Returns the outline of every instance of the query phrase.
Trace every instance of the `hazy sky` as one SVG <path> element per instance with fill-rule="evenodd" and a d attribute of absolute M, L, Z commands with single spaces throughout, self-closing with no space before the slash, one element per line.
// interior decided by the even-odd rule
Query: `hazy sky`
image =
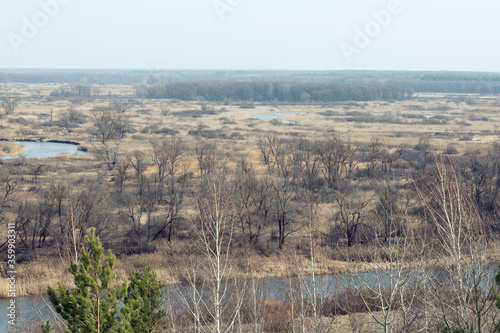
<path fill-rule="evenodd" d="M 354 69 L 434 70 L 500 71 L 500 0 L 217 0 L 4 0 L 0 0 L 0 68 L 127 68 L 150 69 L 296 69 L 319 70 Z"/>

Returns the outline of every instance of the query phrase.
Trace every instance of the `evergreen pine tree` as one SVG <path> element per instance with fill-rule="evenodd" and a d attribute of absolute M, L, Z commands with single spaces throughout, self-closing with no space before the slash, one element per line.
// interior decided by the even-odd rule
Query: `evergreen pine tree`
<path fill-rule="evenodd" d="M 118 307 L 119 301 L 123 301 L 128 287 L 126 282 L 111 288 L 111 284 L 116 280 L 116 275 L 113 270 L 115 263 L 115 257 L 109 250 L 107 257 L 103 260 L 104 250 L 100 241 L 95 235 L 95 230 L 91 229 L 90 236 L 85 238 L 89 251 L 86 251 L 83 245 L 80 246 L 81 259 L 79 265 L 71 261 L 70 272 L 74 278 L 75 288 L 70 288 L 63 284 L 58 283 L 57 291 L 49 287 L 48 292 L 49 298 L 58 313 L 67 321 L 68 325 L 64 332 L 98 333 L 105 332 L 111 333 L 120 332 L 133 332 L 130 328 L 130 322 L 122 321 L 118 315 Z"/>
<path fill-rule="evenodd" d="M 144 273 L 130 271 L 129 284 L 125 281 L 113 287 L 116 277 L 114 271 L 115 257 L 109 250 L 107 258 L 103 258 L 104 250 L 98 237 L 95 236 L 95 230 L 91 229 L 90 236 L 85 239 L 89 251 L 86 251 L 82 244 L 80 248 L 81 258 L 79 265 L 71 261 L 70 271 L 74 279 L 75 288 L 69 288 L 59 282 L 57 291 L 49 287 L 48 292 L 49 298 L 56 310 L 68 323 L 65 332 L 91 333 L 105 333 L 154 332 L 166 328 L 166 312 L 160 308 L 163 303 L 163 287 L 152 270 L 148 265 Z M 43 332 L 52 332 L 48 322 L 43 328 Z M 122 306 L 119 311 L 120 301 Z"/>
<path fill-rule="evenodd" d="M 164 295 L 163 286 L 158 280 L 156 274 L 152 271 L 151 267 L 147 264 L 145 273 L 134 272 L 130 271 L 128 290 L 126 295 L 123 308 L 121 309 L 120 314 L 125 320 L 129 320 L 132 328 L 134 332 L 153 332 L 166 328 L 166 311 L 159 309 L 163 303 L 163 297 Z"/>
<path fill-rule="evenodd" d="M 50 323 L 48 320 L 45 325 L 42 326 L 42 333 L 53 333 L 53 331 L 50 325 Z"/>

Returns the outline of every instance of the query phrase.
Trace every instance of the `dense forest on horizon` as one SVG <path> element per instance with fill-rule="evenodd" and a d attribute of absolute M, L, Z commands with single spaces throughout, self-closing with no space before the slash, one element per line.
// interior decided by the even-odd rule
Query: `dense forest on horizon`
<path fill-rule="evenodd" d="M 2 69 L 0 73 L 0 83 L 55 83 L 78 84 L 128 84 L 151 85 L 196 81 L 224 81 L 253 82 L 257 81 L 278 82 L 327 83 L 366 85 L 373 85 L 377 87 L 394 86 L 410 89 L 416 92 L 492 94 L 500 93 L 500 73 L 480 72 L 421 71 L 385 71 L 363 70 L 316 71 L 238 70 L 187 70 L 123 69 L 106 70 L 100 69 Z"/>
<path fill-rule="evenodd" d="M 313 101 L 329 102 L 351 100 L 358 101 L 381 100 L 404 100 L 412 98 L 413 90 L 390 85 L 323 83 L 298 83 L 268 82 L 242 82 L 220 81 L 196 81 L 165 84 L 136 86 L 136 95 L 141 98 L 195 100 L 203 99 L 209 101 L 225 101 L 229 100 L 246 101 L 308 102 Z"/>

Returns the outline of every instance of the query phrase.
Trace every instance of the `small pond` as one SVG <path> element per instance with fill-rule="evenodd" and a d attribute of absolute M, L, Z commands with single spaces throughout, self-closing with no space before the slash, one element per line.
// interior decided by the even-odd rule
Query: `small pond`
<path fill-rule="evenodd" d="M 40 142 L 18 141 L 4 141 L 7 143 L 21 144 L 25 146 L 25 150 L 24 154 L 15 156 L 4 156 L 0 157 L 0 159 L 15 159 L 20 157 L 29 158 L 47 158 L 56 156 L 59 154 L 86 154 L 78 150 L 77 149 L 77 145 L 65 143 L 47 142 Z"/>
<path fill-rule="evenodd" d="M 278 112 L 276 113 L 263 113 L 255 115 L 254 118 L 262 120 L 269 120 L 267 121 L 275 120 L 279 121 L 284 124 L 297 124 L 297 122 L 280 119 L 280 116 L 297 113 L 302 113 L 300 112 Z"/>

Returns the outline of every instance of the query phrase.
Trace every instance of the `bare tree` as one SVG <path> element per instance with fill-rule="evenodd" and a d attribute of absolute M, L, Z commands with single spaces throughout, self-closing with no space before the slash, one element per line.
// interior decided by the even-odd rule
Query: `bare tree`
<path fill-rule="evenodd" d="M 5 217 L 5 212 L 14 207 L 14 201 L 12 197 L 19 189 L 19 185 L 20 179 L 12 174 L 10 169 L 0 165 L 0 223 L 4 221 Z"/>
<path fill-rule="evenodd" d="M 236 175 L 234 182 L 234 193 L 236 212 L 241 230 L 241 232 L 246 244 L 250 246 L 255 246 L 264 230 L 268 225 L 271 215 L 271 210 L 273 201 L 272 190 L 272 181 L 267 177 L 257 178 L 254 168 L 244 158 L 237 164 Z"/>
<path fill-rule="evenodd" d="M 94 146 L 93 152 L 97 159 L 99 161 L 105 165 L 110 172 L 114 169 L 118 162 L 119 146 L 119 142 L 110 143 L 112 142 L 106 142 L 101 144 L 98 146 Z"/>
<path fill-rule="evenodd" d="M 121 213 L 130 223 L 131 227 L 131 231 L 140 239 L 142 235 L 142 217 L 145 210 L 143 206 L 137 197 L 128 193 L 123 193 L 120 199 L 121 209 Z"/>
<path fill-rule="evenodd" d="M 177 177 L 171 182 L 169 184 L 163 196 L 163 206 L 162 213 L 160 216 L 159 222 L 157 223 L 155 232 L 152 240 L 155 240 L 159 235 L 165 231 L 167 232 L 167 239 L 170 243 L 172 236 L 173 230 L 183 203 L 186 187 L 188 184 L 189 179 L 187 171 L 185 169 L 181 176 Z"/>
<path fill-rule="evenodd" d="M 297 315 L 300 327 L 299 330 L 304 333 L 309 332 L 331 332 L 333 329 L 332 325 L 336 318 L 335 314 L 327 317 L 323 315 L 326 309 L 327 294 L 333 289 L 334 279 L 327 276 L 321 276 L 317 273 L 320 262 L 317 256 L 317 252 L 319 248 L 318 241 L 320 234 L 317 228 L 318 222 L 318 205 L 312 202 L 312 195 L 309 193 L 305 195 L 306 207 L 306 216 L 304 216 L 304 222 L 307 233 L 307 243 L 305 246 L 308 260 L 304 263 L 295 251 L 287 256 L 290 274 L 293 276 L 290 282 L 290 297 L 295 306 L 294 311 Z"/>
<path fill-rule="evenodd" d="M 56 214 L 56 203 L 50 195 L 45 191 L 40 191 L 37 200 L 33 200 L 29 202 L 21 202 L 18 206 L 16 219 L 15 221 L 20 241 L 27 250 L 34 251 L 36 247 L 40 248 L 45 241 L 50 227 Z"/>
<path fill-rule="evenodd" d="M 382 145 L 379 138 L 375 137 L 373 137 L 369 149 L 367 168 L 368 177 L 372 177 L 374 176 L 374 172 L 379 162 L 380 156 L 381 158 Z"/>
<path fill-rule="evenodd" d="M 20 243 L 24 246 L 25 250 L 31 251 L 35 250 L 36 239 L 38 235 L 37 230 L 39 226 L 40 219 L 38 218 L 35 204 L 31 202 L 20 202 L 17 209 L 17 213 L 15 221 L 15 225 Z"/>
<path fill-rule="evenodd" d="M 348 247 L 352 247 L 361 228 L 370 228 L 365 222 L 365 209 L 372 199 L 372 197 L 364 198 L 362 194 L 353 190 L 348 183 L 344 183 L 341 189 L 338 190 L 333 193 L 333 199 L 335 200 L 337 211 L 335 214 L 335 220 L 336 226 L 347 240 Z"/>
<path fill-rule="evenodd" d="M 99 180 L 81 179 L 85 185 L 80 186 L 78 190 L 56 187 L 59 193 L 53 194 L 57 197 L 56 210 L 58 217 L 58 233 L 56 237 L 60 247 L 61 255 L 69 258 L 73 258 L 77 263 L 79 253 L 78 249 L 79 245 L 87 234 L 89 228 L 94 227 L 102 239 L 106 239 L 110 232 L 115 231 L 114 222 L 114 215 L 110 213 L 111 207 L 104 184 Z"/>
<path fill-rule="evenodd" d="M 184 143 L 179 137 L 173 137 L 166 139 L 153 141 L 151 144 L 150 156 L 153 163 L 157 169 L 156 180 L 158 183 L 158 197 L 160 201 L 163 200 L 163 193 L 165 184 L 165 180 L 168 176 L 170 180 L 170 187 L 173 187 L 173 183 L 175 182 L 175 175 L 180 162 L 180 157 L 184 152 Z"/>
<path fill-rule="evenodd" d="M 251 301 L 244 302 L 243 306 L 247 312 L 251 314 L 251 328 L 253 333 L 259 333 L 264 332 L 265 316 L 266 307 L 265 302 L 264 288 L 262 288 L 263 282 L 262 280 L 257 278 L 258 274 L 259 264 L 255 263 L 254 254 L 249 248 L 246 252 L 247 256 L 247 266 L 248 270 L 247 275 L 248 293 L 247 297 L 249 297 Z"/>
<path fill-rule="evenodd" d="M 182 275 L 187 282 L 188 287 L 185 289 L 178 286 L 177 289 L 177 293 L 179 296 L 186 309 L 185 313 L 188 321 L 192 322 L 191 331 L 198 333 L 205 332 L 202 315 L 204 310 L 204 304 L 203 297 L 205 289 L 205 279 L 199 276 L 198 269 L 199 271 L 199 263 L 191 254 L 189 262 L 184 265 L 181 269 L 183 270 L 183 275 Z"/>
<path fill-rule="evenodd" d="M 65 250 L 64 247 L 65 243 L 62 237 L 65 233 L 66 210 L 66 199 L 68 198 L 69 188 L 65 185 L 58 184 L 52 183 L 48 188 L 47 197 L 54 202 L 55 210 L 55 227 L 57 228 L 54 232 L 54 237 L 57 243 L 59 254 L 64 254 Z"/>
<path fill-rule="evenodd" d="M 150 179 L 144 179 L 144 187 L 140 196 L 125 193 L 120 197 L 124 208 L 120 211 L 131 224 L 131 230 L 137 237 L 142 238 L 148 242 L 156 240 L 161 234 L 166 233 L 167 239 L 170 243 L 173 234 L 175 222 L 178 222 L 179 213 L 182 206 L 186 189 L 189 179 L 187 172 L 183 172 L 180 176 L 175 178 L 173 183 L 170 182 L 163 193 L 163 198 L 160 202 L 158 188 Z"/>
<path fill-rule="evenodd" d="M 134 150 L 132 154 L 128 155 L 127 159 L 129 160 L 131 165 L 135 171 L 135 174 L 138 181 L 139 193 L 138 191 L 139 197 L 142 197 L 144 188 L 145 176 L 145 172 L 148 165 L 146 159 L 146 154 L 139 150 Z"/>
<path fill-rule="evenodd" d="M 352 252 L 346 254 L 349 264 L 348 284 L 356 293 L 375 324 L 379 326 L 384 333 L 393 332 L 427 332 L 430 328 L 424 322 L 424 317 L 421 312 L 421 294 L 424 290 L 421 286 L 425 280 L 425 276 L 418 265 L 411 265 L 415 262 L 419 264 L 424 256 L 423 249 L 416 240 L 411 229 L 392 239 L 388 242 L 381 242 L 383 235 L 377 235 L 369 246 L 354 252 L 356 256 L 351 256 Z M 372 270 L 360 272 L 359 265 L 370 263 Z"/>
<path fill-rule="evenodd" d="M 268 168 L 269 174 L 273 177 L 272 182 L 272 187 L 274 194 L 274 199 L 272 203 L 274 218 L 278 227 L 278 239 L 279 249 L 282 250 L 284 245 L 285 239 L 291 234 L 296 231 L 294 225 L 296 221 L 294 210 L 297 206 L 293 199 L 297 196 L 299 178 L 301 173 L 302 166 L 300 161 L 296 161 L 293 154 L 289 154 L 286 148 L 279 139 L 273 136 L 268 136 L 267 140 L 272 168 Z"/>
<path fill-rule="evenodd" d="M 500 143 L 495 143 L 492 148 L 486 154 L 475 151 L 469 151 L 465 153 L 458 167 L 460 173 L 478 208 L 478 212 L 483 220 L 494 232 L 498 232 L 498 226 L 500 202 Z"/>
<path fill-rule="evenodd" d="M 433 229 L 435 235 L 434 246 L 430 247 L 441 271 L 427 270 L 429 289 L 436 303 L 436 312 L 440 313 L 443 330 L 448 331 L 481 332 L 492 331 L 496 329 L 492 311 L 494 304 L 491 299 L 492 293 L 492 288 L 496 266 L 491 264 L 494 260 L 491 252 L 486 230 L 478 212 L 477 207 L 466 188 L 452 161 L 447 161 L 441 156 L 434 156 L 434 163 L 429 175 L 417 185 L 418 192 L 427 213 L 427 221 Z"/>
<path fill-rule="evenodd" d="M 200 103 L 200 107 L 203 112 L 207 112 L 207 113 L 211 114 L 215 112 L 215 108 L 212 106 L 206 101 L 201 101 Z"/>
<path fill-rule="evenodd" d="M 152 238 L 155 228 L 158 223 L 158 217 L 153 215 L 158 209 L 158 201 L 159 203 L 158 195 L 158 191 L 156 187 L 152 186 L 150 181 L 147 181 L 143 195 L 140 199 L 140 210 L 146 214 L 146 219 L 145 223 L 146 231 L 146 240 L 149 242 Z M 142 222 L 139 218 L 137 221 L 139 229 Z M 138 234 L 141 236 L 143 234 Z"/>
<path fill-rule="evenodd" d="M 110 108 L 118 113 L 122 113 L 126 112 L 130 105 L 126 102 L 118 100 L 112 100 L 114 101 L 110 102 Z"/>
<path fill-rule="evenodd" d="M 293 225 L 294 221 L 291 209 L 292 204 L 292 200 L 295 194 L 292 184 L 285 178 L 278 178 L 273 183 L 274 200 L 273 201 L 274 210 L 276 215 L 275 217 L 278 228 L 278 245 L 280 250 L 282 250 L 284 246 L 285 240 L 288 236 L 294 232 Z"/>
<path fill-rule="evenodd" d="M 86 116 L 81 112 L 73 108 L 69 108 L 71 109 L 65 111 L 61 113 L 59 123 L 60 121 L 60 126 L 64 127 L 68 132 L 72 132 L 74 128 L 77 128 L 82 124 L 86 122 Z"/>
<path fill-rule="evenodd" d="M 224 301 L 231 297 L 235 297 L 236 293 L 229 293 L 229 279 L 231 275 L 231 264 L 230 257 L 235 221 L 232 215 L 232 201 L 226 177 L 227 170 L 222 169 L 205 176 L 201 181 L 196 197 L 199 219 L 198 235 L 201 241 L 202 250 L 205 257 L 210 278 L 208 280 L 211 286 L 211 306 L 206 305 L 205 307 L 213 324 L 212 332 L 230 332 L 233 328 L 243 299 L 236 300 L 234 308 L 228 309 L 224 308 Z M 227 320 L 221 315 L 229 310 L 229 314 L 225 316 Z"/>
<path fill-rule="evenodd" d="M 121 193 L 123 192 L 123 187 L 125 182 L 127 178 L 127 172 L 131 164 L 130 159 L 128 158 L 123 158 L 118 164 L 116 170 L 116 176 L 115 181 L 118 187 L 118 192 Z"/>
<path fill-rule="evenodd" d="M 320 185 L 320 172 L 321 164 L 319 155 L 314 142 L 307 140 L 300 140 L 294 143 L 292 149 L 293 158 L 294 163 L 300 171 L 301 173 L 300 177 L 302 178 L 302 186 L 311 191 L 317 189 Z"/>
<path fill-rule="evenodd" d="M 355 151 L 353 147 L 349 142 L 345 142 L 337 138 L 332 138 L 317 143 L 317 148 L 321 163 L 321 171 L 324 178 L 329 187 L 334 189 L 339 183 L 342 178 L 343 172 L 346 177 L 350 177 L 353 170 L 357 163 L 355 160 L 354 155 Z"/>
<path fill-rule="evenodd" d="M 262 163 L 268 167 L 269 172 L 271 168 L 270 163 L 270 156 L 269 150 L 267 146 L 266 139 L 259 133 L 258 137 L 257 146 L 262 156 Z"/>
<path fill-rule="evenodd" d="M 278 162 L 278 157 L 283 156 L 282 152 L 283 146 L 280 139 L 274 135 L 268 134 L 263 137 L 259 134 L 257 145 L 260 152 L 262 156 L 262 161 L 268 168 L 268 172 L 271 173 Z"/>
<path fill-rule="evenodd" d="M 418 143 L 415 147 L 415 149 L 421 151 L 423 163 L 427 163 L 429 154 L 431 150 L 431 148 L 430 135 L 425 135 L 420 137 L 419 136 Z"/>
<path fill-rule="evenodd" d="M 8 115 L 13 112 L 20 102 L 20 98 L 19 97 L 11 96 L 3 96 L 0 101 L 0 105 L 4 110 L 5 114 Z"/>
<path fill-rule="evenodd" d="M 120 114 L 112 110 L 93 110 L 92 113 L 92 118 L 93 126 L 91 130 L 91 134 L 97 138 L 97 140 L 103 144 L 110 140 L 120 139 L 123 138 L 126 132 L 127 124 L 128 124 L 125 118 Z"/>
<path fill-rule="evenodd" d="M 155 233 L 156 227 L 160 219 L 156 214 L 158 210 L 158 197 L 157 188 L 151 185 L 151 182 L 146 179 L 144 184 L 144 188 L 141 196 L 127 195 L 122 196 L 122 199 L 124 208 L 122 212 L 127 218 L 131 225 L 131 231 L 140 239 L 148 242 L 152 240 L 152 238 Z"/>
<path fill-rule="evenodd" d="M 194 149 L 194 153 L 196 157 L 200 174 L 200 176 L 207 174 L 212 172 L 215 166 L 217 161 L 217 157 L 216 152 L 217 152 L 217 148 L 215 144 L 205 143 L 198 140 Z"/>
<path fill-rule="evenodd" d="M 376 232 L 379 235 L 383 235 L 383 242 L 385 243 L 389 242 L 392 237 L 400 236 L 407 224 L 408 210 L 410 203 L 410 193 L 405 193 L 403 189 L 397 190 L 388 183 L 384 183 L 378 191 L 378 200 L 375 209 L 375 214 L 381 230 Z"/>

